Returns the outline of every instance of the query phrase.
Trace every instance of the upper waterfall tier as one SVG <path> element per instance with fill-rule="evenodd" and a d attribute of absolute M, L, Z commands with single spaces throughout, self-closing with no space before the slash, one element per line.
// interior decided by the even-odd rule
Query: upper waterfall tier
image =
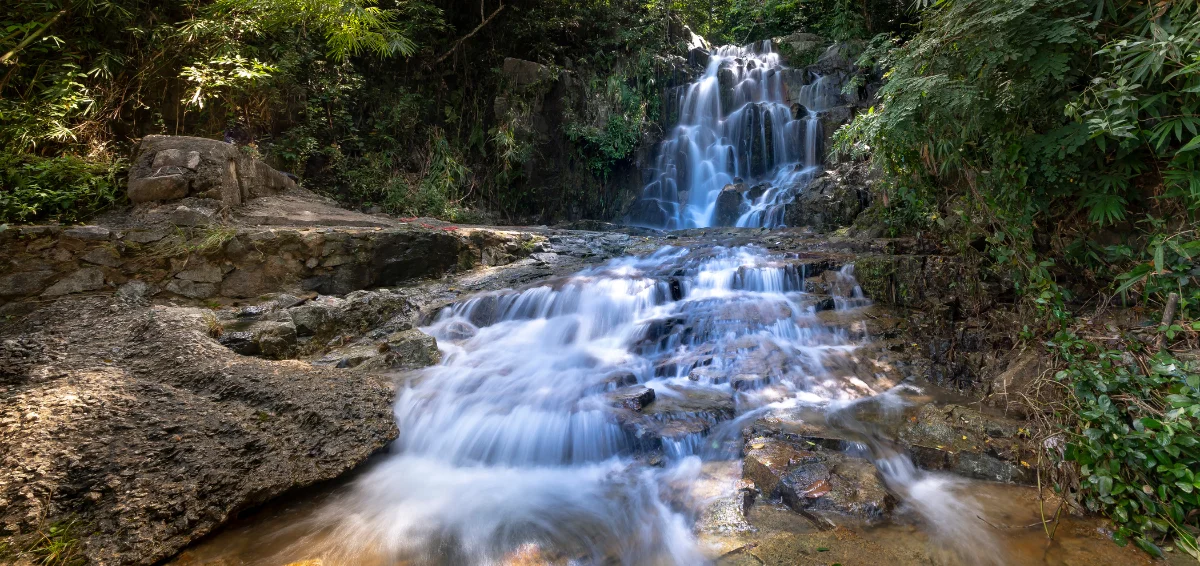
<path fill-rule="evenodd" d="M 659 146 L 656 161 L 649 175 L 651 181 L 643 188 L 642 202 L 630 219 L 635 224 L 667 229 L 729 225 L 756 227 L 782 226 L 783 206 L 792 200 L 794 187 L 805 185 L 820 164 L 820 122 L 817 114 L 829 107 L 836 93 L 821 77 L 805 77 L 803 72 L 786 68 L 769 41 L 744 47 L 724 46 L 712 50 L 703 76 L 680 90 L 671 102 L 678 115 L 678 123 Z M 785 73 L 796 73 L 799 80 L 785 80 Z M 733 193 L 721 198 L 721 191 L 728 186 Z"/>

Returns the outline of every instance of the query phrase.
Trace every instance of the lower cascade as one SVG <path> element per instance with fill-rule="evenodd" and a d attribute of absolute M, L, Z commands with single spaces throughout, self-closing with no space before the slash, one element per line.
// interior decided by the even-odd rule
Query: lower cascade
<path fill-rule="evenodd" d="M 744 497 L 737 485 L 747 425 L 774 416 L 841 431 L 822 466 L 831 467 L 851 455 L 866 463 L 919 519 L 935 527 L 931 536 L 945 540 L 968 563 L 1004 563 L 958 479 L 919 471 L 903 452 L 875 432 L 863 411 L 893 412 L 919 389 L 900 382 L 858 353 L 869 341 L 855 315 L 869 304 L 857 286 L 852 265 L 839 267 L 793 255 L 772 255 L 760 247 L 665 248 L 644 257 L 627 257 L 523 289 L 484 293 L 446 308 L 422 329 L 437 338 L 443 363 L 403 377 L 395 406 L 400 435 L 389 454 L 302 519 L 261 538 L 261 564 L 284 564 L 319 557 L 321 564 L 706 564 L 713 556 L 695 525 L 713 512 L 715 500 Z M 849 508 L 869 519 L 881 513 L 880 504 L 852 485 Z M 805 489 L 840 489 L 837 478 L 826 475 Z M 755 439 L 744 450 L 771 451 Z M 779 482 L 797 482 L 804 468 Z M 826 522 L 799 509 L 823 529 Z M 764 497 L 773 496 L 769 486 L 758 485 Z M 738 519 L 730 529 L 751 528 Z"/>

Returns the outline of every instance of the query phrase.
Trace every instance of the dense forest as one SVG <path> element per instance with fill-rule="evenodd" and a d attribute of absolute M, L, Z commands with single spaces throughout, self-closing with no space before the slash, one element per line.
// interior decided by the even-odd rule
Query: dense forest
<path fill-rule="evenodd" d="M 1200 379 L 1195 355 L 1200 325 L 1200 3 L 1190 0 L 590 0 L 186 0 L 22 0 L 0 10 L 0 223 L 75 222 L 124 203 L 125 171 L 138 139 L 152 133 L 227 139 L 345 206 L 470 223 L 547 223 L 585 218 L 619 220 L 629 203 L 630 170 L 671 122 L 663 91 L 679 82 L 676 67 L 689 53 L 690 30 L 715 44 L 743 44 L 807 31 L 852 50 L 862 75 L 883 77 L 871 106 L 836 133 L 827 164 L 865 164 L 872 170 L 871 206 L 855 224 L 884 235 L 928 238 L 982 258 L 997 277 L 1013 281 L 1013 298 L 1026 312 L 1021 339 L 1047 347 L 1058 363 L 1044 390 L 1037 426 L 1068 433 L 1066 445 L 1046 445 L 1044 457 L 1064 461 L 1055 477 L 1038 478 L 1117 523 L 1116 538 L 1156 555 L 1171 545 L 1195 555 L 1200 495 Z M 562 123 L 543 124 L 536 104 L 550 88 L 564 88 Z M 1132 332 L 1104 326 L 1098 313 L 1120 306 L 1136 314 Z M 505 59 L 536 62 L 536 75 L 515 82 Z"/>

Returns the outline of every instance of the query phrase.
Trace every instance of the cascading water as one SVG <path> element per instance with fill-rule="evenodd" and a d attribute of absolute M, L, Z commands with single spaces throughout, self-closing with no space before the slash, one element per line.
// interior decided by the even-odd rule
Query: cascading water
<path fill-rule="evenodd" d="M 785 205 L 815 176 L 821 163 L 819 114 L 828 108 L 836 94 L 826 79 L 792 81 L 784 81 L 784 73 L 804 74 L 784 67 L 769 41 L 746 47 L 724 46 L 712 51 L 703 76 L 679 90 L 674 101 L 679 122 L 658 147 L 656 164 L 648 173 L 652 179 L 643 190 L 642 200 L 630 220 L 634 224 L 663 229 L 675 229 L 721 225 L 752 227 L 782 227 Z M 737 193 L 728 207 L 718 207 L 719 196 L 726 186 Z"/>
<path fill-rule="evenodd" d="M 839 315 L 866 305 L 850 267 L 826 273 L 821 294 L 811 288 L 814 275 L 828 266 L 770 254 L 757 247 L 687 249 L 668 247 L 646 257 L 629 257 L 519 291 L 490 292 L 448 307 L 424 330 L 438 339 L 444 362 L 408 377 L 398 395 L 395 410 L 400 433 L 391 453 L 299 527 L 275 536 L 290 541 L 288 549 L 262 562 L 276 564 L 319 557 L 323 564 L 503 564 L 533 547 L 574 563 L 703 564 L 708 560 L 691 527 L 705 503 L 693 490 L 704 463 L 738 459 L 742 424 L 776 409 L 806 407 L 835 416 L 864 399 L 878 398 L 895 385 L 882 375 L 859 372 L 854 356 L 864 336 L 824 321 L 823 314 Z M 925 476 L 907 467 L 885 476 L 900 489 L 920 489 Z M 880 461 L 898 457 L 894 452 L 872 450 Z M 944 508 L 934 503 L 930 517 Z"/>

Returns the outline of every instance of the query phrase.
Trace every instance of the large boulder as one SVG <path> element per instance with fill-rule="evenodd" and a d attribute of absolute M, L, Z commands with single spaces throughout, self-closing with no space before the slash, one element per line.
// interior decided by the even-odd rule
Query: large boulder
<path fill-rule="evenodd" d="M 886 514 L 894 507 L 895 501 L 880 479 L 873 464 L 866 460 L 810 443 L 804 447 L 780 439 L 759 437 L 750 439 L 744 448 L 743 478 L 752 483 L 765 499 L 780 499 L 787 506 L 797 511 L 815 510 L 836 512 L 865 519 L 874 519 Z"/>
<path fill-rule="evenodd" d="M 788 226 L 799 227 L 809 227 L 818 232 L 824 232 L 850 225 L 861 212 L 868 206 L 870 199 L 868 186 L 862 176 L 849 174 L 845 175 L 836 172 L 818 178 L 799 191 L 785 213 L 785 221 Z"/>
<path fill-rule="evenodd" d="M 814 34 L 802 32 L 797 32 L 785 37 L 777 38 L 773 40 L 786 64 L 793 67 L 801 67 L 811 63 L 821 55 L 829 42 L 823 38 Z"/>
<path fill-rule="evenodd" d="M 714 221 L 714 225 L 719 226 L 734 226 L 741 214 L 741 206 L 743 202 L 743 193 L 747 192 L 748 188 L 742 183 L 726 185 L 718 195 L 716 205 Z"/>
<path fill-rule="evenodd" d="M 194 137 L 153 135 L 143 138 L 130 170 L 128 196 L 134 203 L 176 200 L 191 196 L 219 200 L 225 206 L 235 206 L 252 198 L 274 194 L 295 187 L 294 181 L 287 176 L 241 151 L 234 145 L 215 140 Z"/>

